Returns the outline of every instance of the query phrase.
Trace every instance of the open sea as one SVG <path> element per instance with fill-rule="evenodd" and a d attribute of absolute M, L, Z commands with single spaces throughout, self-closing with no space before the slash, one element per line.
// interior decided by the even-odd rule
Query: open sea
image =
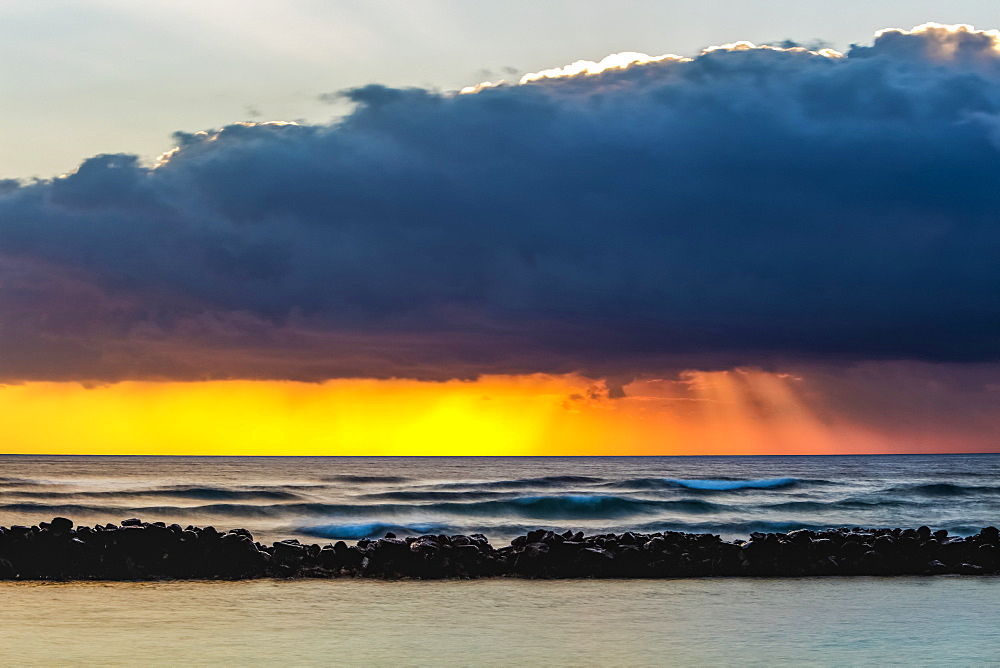
<path fill-rule="evenodd" d="M 905 663 L 921 665 L 1000 664 L 1000 580 L 995 577 L 938 577 L 930 578 L 853 578 L 529 581 L 508 579 L 461 582 L 380 582 L 352 580 L 136 583 L 0 583 L 0 639 L 4 665 L 89 664 L 252 664 L 547 665 L 810 664 Z M 986 455 L 550 458 L 326 457 L 156 457 L 0 456 L 0 525 L 33 524 L 61 514 L 80 524 L 117 522 L 128 517 L 171 523 L 249 528 L 262 543 L 294 537 L 305 543 L 424 533 L 484 533 L 496 547 L 533 527 L 590 532 L 667 531 L 712 532 L 732 540 L 753 532 L 848 526 L 928 526 L 964 536 L 1000 522 L 1000 455 Z"/>

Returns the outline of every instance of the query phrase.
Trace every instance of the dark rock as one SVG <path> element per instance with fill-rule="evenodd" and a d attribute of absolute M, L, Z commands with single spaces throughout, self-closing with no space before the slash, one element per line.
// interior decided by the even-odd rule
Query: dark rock
<path fill-rule="evenodd" d="M 881 574 L 885 564 L 882 555 L 877 552 L 873 551 L 868 551 L 861 555 L 859 566 L 862 573 L 870 575 Z"/>
<path fill-rule="evenodd" d="M 927 565 L 924 574 L 929 575 L 938 575 L 950 572 L 948 567 L 940 561 L 936 560 L 932 560 Z"/>
<path fill-rule="evenodd" d="M 513 559 L 513 569 L 515 573 L 533 577 L 544 576 L 550 561 L 550 549 L 548 544 L 541 542 L 527 543 Z M 543 531 L 540 537 L 545 536 Z M 537 534 L 532 532 L 528 535 Z"/>
<path fill-rule="evenodd" d="M 478 561 L 481 559 L 482 555 L 478 546 L 470 544 L 462 545 L 456 547 L 454 551 L 456 558 L 462 561 Z"/>
<path fill-rule="evenodd" d="M 440 551 L 441 547 L 433 537 L 425 536 L 418 539 L 409 545 L 410 552 L 427 555 L 434 554 Z"/>
<path fill-rule="evenodd" d="M 374 544 L 375 549 L 391 555 L 400 555 L 410 551 L 410 546 L 405 541 L 395 538 L 382 538 Z"/>
<path fill-rule="evenodd" d="M 213 526 L 210 525 L 196 530 L 199 535 L 200 539 L 208 541 L 213 541 L 221 538 L 222 534 Z M 298 543 L 298 541 L 294 539 L 289 540 Z"/>
<path fill-rule="evenodd" d="M 888 535 L 881 535 L 876 538 L 873 544 L 874 551 L 884 555 L 893 552 L 895 548 L 895 541 Z"/>
<path fill-rule="evenodd" d="M 338 552 L 330 546 L 322 548 L 318 558 L 319 564 L 324 568 L 328 570 L 337 570 L 343 565 Z"/>
<path fill-rule="evenodd" d="M 661 552 L 665 550 L 667 546 L 666 540 L 661 537 L 655 537 L 643 544 L 643 549 L 652 552 Z"/>
<path fill-rule="evenodd" d="M 986 569 L 994 570 L 1000 563 L 1000 550 L 994 544 L 981 544 L 976 551 L 972 558 L 972 562 Z"/>
<path fill-rule="evenodd" d="M 274 542 L 273 562 L 279 566 L 283 566 L 294 567 L 300 565 L 306 556 L 306 552 L 305 548 L 296 542 L 284 541 Z"/>
<path fill-rule="evenodd" d="M 955 570 L 956 573 L 964 575 L 982 575 L 985 571 L 983 567 L 979 565 L 970 563 L 961 563 Z"/>
<path fill-rule="evenodd" d="M 604 569 L 608 568 L 615 559 L 615 555 L 610 551 L 599 548 L 584 548 L 577 553 L 577 561 L 585 566 L 595 566 L 598 570 L 598 574 Z"/>
<path fill-rule="evenodd" d="M 543 530 L 535 530 L 527 533 L 525 537 L 525 543 L 540 543 L 547 532 Z"/>
<path fill-rule="evenodd" d="M 527 544 L 522 554 L 524 554 L 532 558 L 540 558 L 549 554 L 550 548 L 548 544 L 541 542 L 536 542 L 534 543 Z"/>
<path fill-rule="evenodd" d="M 183 528 L 161 522 L 144 523 L 134 518 L 115 525 L 75 528 L 68 518 L 56 518 L 33 528 L 19 525 L 0 529 L 0 579 L 90 579 L 135 580 L 169 578 L 324 577 L 356 576 L 390 578 L 459 578 L 516 575 L 535 578 L 593 577 L 694 577 L 740 575 L 758 576 L 1000 574 L 1000 532 L 989 526 L 970 538 L 948 537 L 946 532 L 931 532 L 929 528 L 838 529 L 751 534 L 749 540 L 728 542 L 713 534 L 651 533 L 630 532 L 586 537 L 582 532 L 535 530 L 514 539 L 509 546 L 494 550 L 484 535 L 431 535 L 359 540 L 354 547 L 342 541 L 323 547 L 288 539 L 263 547 L 245 528 L 220 532 L 212 526 Z"/>
<path fill-rule="evenodd" d="M 623 545 L 633 545 L 639 543 L 640 539 L 636 535 L 631 532 L 625 532 L 618 540 L 618 542 Z"/>
<path fill-rule="evenodd" d="M 811 545 L 813 537 L 812 532 L 805 530 L 797 530 L 788 533 L 788 540 L 793 543 L 800 545 Z"/>
<path fill-rule="evenodd" d="M 70 532 L 74 526 L 72 521 L 63 517 L 55 517 L 49 524 L 50 531 L 57 534 L 65 534 Z"/>
<path fill-rule="evenodd" d="M 865 552 L 865 548 L 859 541 L 851 539 L 843 542 L 840 546 L 837 552 L 838 560 L 845 560 L 850 561 L 858 558 Z"/>

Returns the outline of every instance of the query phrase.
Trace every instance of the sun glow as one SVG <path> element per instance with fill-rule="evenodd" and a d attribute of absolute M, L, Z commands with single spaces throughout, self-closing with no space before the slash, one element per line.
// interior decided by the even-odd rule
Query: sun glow
<path fill-rule="evenodd" d="M 352 379 L 313 383 L 266 381 L 228 381 L 181 383 L 127 382 L 87 388 L 74 383 L 32 383 L 0 387 L 0 437 L 5 452 L 87 454 L 287 454 L 291 455 L 504 454 L 535 454 L 544 451 L 544 442 L 570 394 L 587 391 L 590 381 L 573 377 L 522 376 L 439 383 L 399 380 Z"/>
<path fill-rule="evenodd" d="M 611 398 L 606 382 L 572 375 L 485 376 L 473 381 L 426 382 L 411 380 L 342 379 L 318 383 L 275 381 L 125 382 L 88 388 L 75 383 L 34 382 L 0 387 L 0 450 L 7 453 L 100 454 L 315 455 L 549 455 L 802 454 L 906 451 L 884 437 L 845 421 L 817 416 L 799 377 L 738 368 L 719 372 L 688 371 L 673 379 L 646 379 L 627 384 L 623 398 Z"/>

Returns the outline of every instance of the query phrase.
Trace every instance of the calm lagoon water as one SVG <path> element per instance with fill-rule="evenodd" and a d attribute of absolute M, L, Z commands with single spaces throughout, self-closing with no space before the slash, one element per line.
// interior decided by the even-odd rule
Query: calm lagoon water
<path fill-rule="evenodd" d="M 359 580 L 135 583 L 0 583 L 0 639 L 4 665 L 100 664 L 105 665 L 557 665 L 855 665 L 860 664 L 979 665 L 1000 663 L 1000 579 L 983 577 L 926 578 L 703 579 L 656 581 L 527 581 L 510 579 L 439 582 L 388 582 Z"/>

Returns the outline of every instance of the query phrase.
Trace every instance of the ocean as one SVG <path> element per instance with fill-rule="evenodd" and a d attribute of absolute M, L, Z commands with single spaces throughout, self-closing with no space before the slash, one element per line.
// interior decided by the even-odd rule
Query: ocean
<path fill-rule="evenodd" d="M 746 537 L 750 532 L 850 526 L 926 526 L 968 536 L 984 526 L 1000 522 L 1000 454 L 914 456 L 600 457 L 189 457 L 0 456 L 0 525 L 29 524 L 63 515 L 80 524 L 117 522 L 128 517 L 170 523 L 249 528 L 262 543 L 290 537 L 315 542 L 381 537 L 389 530 L 397 535 L 483 533 L 496 545 L 533 528 L 571 529 L 587 533 L 679 531 L 716 533 L 727 539 Z"/>
<path fill-rule="evenodd" d="M 4 665 L 98 664 L 105 665 L 382 665 L 678 665 L 903 663 L 925 665 L 996 663 L 1000 654 L 999 577 L 716 578 L 712 579 L 532 581 L 513 579 L 469 581 L 266 580 L 242 582 L 73 583 L 0 582 L 0 638 Z M 663 530 L 713 532 L 730 539 L 752 532 L 847 526 L 928 526 L 964 536 L 1000 522 L 1000 455 L 937 455 L 929 456 L 528 458 L 285 458 L 0 456 L 0 525 L 33 524 L 61 514 L 82 525 L 128 518 L 251 530 L 262 543 L 289 537 L 321 543 L 398 533 L 484 533 L 496 547 L 529 528 L 573 529 L 588 533 Z"/>

